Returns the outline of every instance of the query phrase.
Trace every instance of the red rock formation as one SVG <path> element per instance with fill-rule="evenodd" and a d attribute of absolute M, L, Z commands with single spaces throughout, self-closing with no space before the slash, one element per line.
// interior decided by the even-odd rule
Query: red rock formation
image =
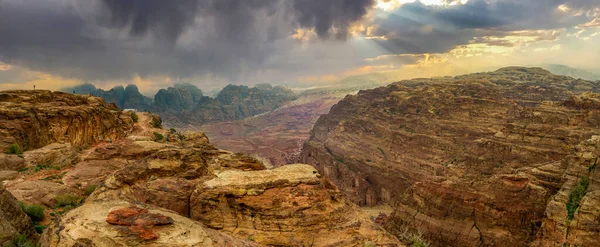
<path fill-rule="evenodd" d="M 149 213 L 147 209 L 139 208 L 140 207 L 131 206 L 130 207 L 122 208 L 110 211 L 106 219 L 107 223 L 115 225 L 129 226 L 128 230 L 145 240 L 152 240 L 158 238 L 158 235 L 153 232 L 152 228 L 157 225 L 166 225 L 175 223 L 171 217 L 158 214 Z"/>

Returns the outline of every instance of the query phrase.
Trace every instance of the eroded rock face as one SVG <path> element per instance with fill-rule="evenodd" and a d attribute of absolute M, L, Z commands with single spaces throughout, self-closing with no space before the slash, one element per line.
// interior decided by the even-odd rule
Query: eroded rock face
<path fill-rule="evenodd" d="M 490 72 L 448 78 L 408 80 L 377 89 L 358 92 L 357 96 L 348 96 L 318 120 L 302 151 L 300 161 L 315 165 L 322 174 L 332 180 L 347 198 L 360 205 L 390 204 L 396 209 L 388 224 L 389 230 L 401 232 L 406 229 L 422 232 L 427 239 L 444 246 L 521 246 L 531 243 L 539 232 L 548 201 L 564 184 L 563 175 L 567 166 L 560 161 L 577 145 L 592 136 L 600 126 L 599 95 L 585 91 L 598 91 L 598 83 L 553 75 L 542 69 L 513 67 Z"/>
<path fill-rule="evenodd" d="M 69 142 L 76 146 L 80 146 L 102 140 L 114 139 L 124 137 L 130 130 L 132 123 L 130 116 L 118 114 L 118 109 L 113 109 L 101 99 L 95 97 L 75 95 L 65 93 L 38 90 L 34 91 L 6 91 L 0 92 L 0 150 L 5 150 L 9 145 L 17 143 L 26 150 L 36 149 L 55 142 Z"/>
<path fill-rule="evenodd" d="M 5 190 L 0 182 L 0 246 L 4 246 L 4 244 L 12 241 L 17 234 L 22 234 L 36 240 L 38 236 L 33 227 L 33 224 L 31 220 L 21 209 L 15 197 Z"/>
<path fill-rule="evenodd" d="M 140 153 L 148 153 L 147 157 L 136 160 L 131 160 L 130 164 L 108 176 L 106 180 L 87 200 L 101 201 L 121 199 L 142 202 L 159 206 L 175 211 L 185 216 L 189 215 L 189 197 L 196 184 L 199 180 L 208 175 L 208 170 L 206 158 L 219 152 L 215 149 L 192 149 L 170 144 L 155 142 L 147 148 L 153 152 L 144 151 Z M 140 145 L 134 141 L 131 145 Z M 139 150 L 144 150 L 141 144 Z"/>
<path fill-rule="evenodd" d="M 564 182 L 561 188 L 551 199 L 546 207 L 545 216 L 541 228 L 534 246 L 598 246 L 600 237 L 600 186 L 599 181 L 600 177 L 597 171 L 598 160 L 600 156 L 600 151 L 598 147 L 600 144 L 600 136 L 593 136 L 590 140 L 586 140 L 580 145 L 576 147 L 576 151 L 561 161 L 561 165 L 566 167 L 563 178 Z M 577 201 L 572 201 L 572 195 L 576 189 L 585 180 L 589 180 L 588 186 L 584 189 L 585 195 Z M 568 207 L 573 207 L 571 217 L 569 214 Z M 573 204 L 573 206 L 566 206 L 569 204 Z"/>
<path fill-rule="evenodd" d="M 207 228 L 199 223 L 179 215 L 171 211 L 150 205 L 140 204 L 133 204 L 123 201 L 108 201 L 104 202 L 87 202 L 83 205 L 70 211 L 58 221 L 51 224 L 40 239 L 41 246 L 49 247 L 94 246 L 99 247 L 132 246 L 144 245 L 149 246 L 254 246 L 261 246 L 251 242 L 234 238 Z M 144 214 L 154 222 L 163 223 L 154 226 L 151 231 L 155 238 L 145 239 L 133 231 L 147 232 L 140 228 L 129 231 L 129 225 L 115 225 L 107 223 L 107 216 L 115 215 L 116 210 L 132 207 L 140 208 L 132 213 Z M 113 222 L 126 222 L 124 221 L 117 221 L 109 220 Z"/>
<path fill-rule="evenodd" d="M 380 246 L 401 246 L 397 240 L 371 221 L 354 206 L 345 201 L 334 186 L 321 179 L 316 169 L 309 165 L 297 164 L 283 166 L 272 170 L 252 171 L 224 171 L 215 178 L 198 185 L 191 197 L 191 217 L 200 221 L 210 227 L 239 237 L 252 239 L 259 243 L 276 246 L 360 246 L 372 242 Z"/>
<path fill-rule="evenodd" d="M 25 167 L 26 166 L 25 159 L 14 154 L 6 154 L 0 153 L 0 171 L 16 171 Z"/>

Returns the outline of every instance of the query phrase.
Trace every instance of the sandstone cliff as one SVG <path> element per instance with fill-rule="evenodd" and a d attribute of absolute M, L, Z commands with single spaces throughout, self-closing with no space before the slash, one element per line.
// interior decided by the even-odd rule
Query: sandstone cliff
<path fill-rule="evenodd" d="M 18 144 L 25 150 L 36 149 L 55 142 L 69 142 L 75 145 L 80 146 L 102 140 L 121 138 L 128 134 L 132 124 L 132 120 L 128 115 L 120 114 L 118 110 L 105 103 L 102 99 L 90 96 L 73 95 L 65 93 L 38 90 L 34 91 L 6 91 L 0 92 L 0 148 L 3 152 L 11 144 Z"/>
<path fill-rule="evenodd" d="M 595 104 L 600 97 L 596 94 L 575 95 L 587 92 L 598 92 L 598 83 L 555 75 L 538 68 L 509 67 L 493 72 L 433 79 L 418 79 L 399 82 L 385 87 L 360 92 L 355 96 L 348 96 L 318 120 L 302 150 L 300 161 L 315 165 L 321 173 L 332 180 L 346 197 L 360 205 L 391 204 L 395 209 L 387 228 L 399 234 L 407 230 L 420 232 L 437 246 L 522 246 L 533 242 L 540 230 L 549 200 L 563 187 L 566 165 L 554 165 L 570 154 L 575 146 L 597 133 L 600 122 L 600 112 Z"/>

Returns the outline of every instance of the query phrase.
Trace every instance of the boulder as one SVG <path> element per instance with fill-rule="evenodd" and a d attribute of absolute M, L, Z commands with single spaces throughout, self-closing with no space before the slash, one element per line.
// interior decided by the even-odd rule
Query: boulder
<path fill-rule="evenodd" d="M 17 199 L 0 184 L 0 247 L 13 241 L 16 236 L 20 234 L 26 236 L 31 239 L 35 240 L 38 236 L 34 229 L 32 221 L 22 210 L 18 203 Z"/>
<path fill-rule="evenodd" d="M 0 170 L 6 170 L 17 171 L 25 167 L 26 165 L 25 159 L 17 155 L 13 154 L 0 154 Z"/>
<path fill-rule="evenodd" d="M 134 204 L 124 201 L 107 201 L 103 202 L 87 202 L 83 205 L 70 211 L 57 221 L 52 223 L 44 233 L 40 241 L 41 246 L 46 247 L 92 246 L 99 247 L 128 246 L 203 246 L 232 246 L 249 247 L 261 245 L 229 236 L 207 228 L 200 223 L 179 215 L 174 212 L 161 208 L 145 204 Z M 137 226 L 146 226 L 148 229 L 130 227 L 139 223 Z M 136 219 L 129 224 L 126 219 Z"/>

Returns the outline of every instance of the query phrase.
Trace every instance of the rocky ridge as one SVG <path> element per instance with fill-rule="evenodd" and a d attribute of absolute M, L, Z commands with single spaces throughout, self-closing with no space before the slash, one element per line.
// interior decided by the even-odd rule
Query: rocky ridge
<path fill-rule="evenodd" d="M 197 126 L 202 124 L 240 119 L 271 111 L 296 98 L 295 94 L 291 90 L 281 86 L 272 86 L 268 84 L 259 84 L 253 87 L 239 85 L 229 85 L 223 88 L 215 98 L 204 96 L 201 90 L 192 84 L 184 83 L 179 83 L 171 87 L 159 90 L 152 99 L 142 95 L 135 85 L 118 86 L 108 91 L 97 89 L 93 84 L 85 84 L 70 88 L 63 89 L 64 92 L 74 92 L 78 94 L 87 94 L 103 98 L 107 102 L 115 103 L 120 109 L 136 109 L 140 111 L 150 111 L 158 113 L 171 126 L 184 126 L 192 124 Z"/>
<path fill-rule="evenodd" d="M 395 210 L 387 227 L 398 235 L 407 231 L 419 232 L 437 246 L 523 246 L 548 237 L 548 232 L 565 230 L 562 216 L 566 211 L 564 204 L 550 211 L 552 198 L 558 201 L 557 192 L 566 195 L 577 179 L 564 179 L 565 173 L 572 169 L 572 162 L 563 161 L 577 145 L 597 134 L 600 123 L 600 111 L 596 104 L 600 97 L 598 83 L 562 76 L 557 76 L 538 68 L 508 67 L 493 72 L 441 78 L 408 80 L 371 90 L 361 91 L 355 96 L 348 96 L 318 120 L 302 150 L 300 162 L 316 165 L 319 172 L 333 181 L 345 197 L 360 205 L 390 204 Z M 577 225 L 583 228 L 575 236 L 593 236 L 595 225 Z M 543 242 L 551 246 L 575 243 L 558 239 L 554 236 Z M 581 202 L 591 202 L 590 195 L 586 194 Z M 591 178 L 590 189 L 596 186 Z M 553 228 L 552 222 L 562 222 Z M 553 217 L 552 212 L 562 212 Z"/>
<path fill-rule="evenodd" d="M 25 150 L 37 149 L 52 143 L 68 142 L 77 146 L 81 146 L 103 140 L 121 138 L 129 134 L 132 123 L 131 118 L 124 114 L 120 114 L 118 108 L 111 106 L 98 98 L 90 96 L 74 95 L 65 93 L 40 90 L 33 91 L 6 91 L 0 92 L 0 149 L 4 152 L 11 144 L 17 144 Z"/>

